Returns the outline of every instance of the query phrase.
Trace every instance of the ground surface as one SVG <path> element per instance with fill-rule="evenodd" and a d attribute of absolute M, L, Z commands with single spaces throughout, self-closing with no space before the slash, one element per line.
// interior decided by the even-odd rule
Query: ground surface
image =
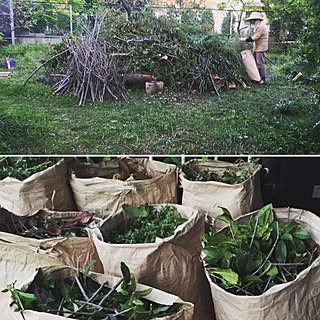
<path fill-rule="evenodd" d="M 0 154 L 124 154 L 128 155 L 139 154 L 320 154 L 320 125 L 316 125 L 320 119 L 320 110 L 319 97 L 311 87 L 279 77 L 264 87 L 251 84 L 246 89 L 224 92 L 221 100 L 212 93 L 204 97 L 175 95 L 166 92 L 156 96 L 146 96 L 140 92 L 131 92 L 129 102 L 109 103 L 79 107 L 74 97 L 52 96 L 52 87 L 32 81 L 24 88 L 23 83 L 32 69 L 18 68 L 10 79 L 0 78 Z"/>

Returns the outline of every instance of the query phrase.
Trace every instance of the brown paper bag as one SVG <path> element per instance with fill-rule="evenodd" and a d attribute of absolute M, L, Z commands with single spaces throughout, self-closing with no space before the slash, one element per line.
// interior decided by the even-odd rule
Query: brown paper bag
<path fill-rule="evenodd" d="M 239 296 L 229 293 L 221 288 L 211 281 L 210 277 L 206 272 L 211 288 L 213 301 L 217 320 L 275 320 L 279 319 L 284 320 L 315 320 L 320 319 L 320 256 L 311 264 L 311 266 L 300 273 L 294 281 L 272 287 L 263 294 L 259 296 Z M 288 223 L 293 220 L 301 224 L 303 228 L 310 231 L 315 242 L 320 246 L 320 218 L 310 212 L 301 209 L 282 208 L 278 209 L 273 209 L 278 220 L 285 223 Z M 239 221 L 246 221 L 257 212 L 254 212 L 239 218 Z"/>
<path fill-rule="evenodd" d="M 31 216 L 35 214 L 40 210 L 44 208 L 63 211 L 68 210 L 73 210 L 76 208 L 73 196 L 69 184 L 67 165 L 66 161 L 63 160 L 55 165 L 47 169 L 33 175 L 23 181 L 8 177 L 0 181 L 0 207 L 2 207 L 10 212 L 20 216 Z"/>
<path fill-rule="evenodd" d="M 156 243 L 138 244 L 113 244 L 104 242 L 98 239 L 94 236 L 96 248 L 104 267 L 105 273 L 115 276 L 121 276 L 120 264 L 122 261 L 126 263 L 132 271 L 139 278 L 140 282 L 181 297 L 183 300 L 192 302 L 195 306 L 195 320 L 203 320 L 208 319 L 208 316 L 213 317 L 213 308 L 208 285 L 200 259 L 201 245 L 201 238 L 205 229 L 204 216 L 199 211 L 188 207 L 176 205 L 169 205 L 176 207 L 178 211 L 187 221 L 178 227 L 173 236 L 163 239 L 157 239 Z M 107 219 L 101 227 L 101 232 L 106 239 L 110 229 L 114 231 L 120 228 L 125 222 L 125 214 L 121 213 Z M 163 205 L 155 205 L 154 208 L 159 208 Z"/>
<path fill-rule="evenodd" d="M 24 279 L 24 274 L 33 271 L 39 267 L 59 265 L 72 266 L 72 267 L 84 269 L 91 261 L 96 260 L 93 271 L 103 273 L 103 267 L 99 258 L 93 242 L 87 238 L 58 238 L 46 240 L 39 240 L 27 238 L 6 233 L 0 232 L 0 266 L 3 270 L 0 274 L 0 289 L 10 283 Z M 16 278 L 21 275 L 22 279 Z"/>
<path fill-rule="evenodd" d="M 243 183 L 232 185 L 220 182 L 212 181 L 205 182 L 201 181 L 192 181 L 187 179 L 184 172 L 180 172 L 180 181 L 183 188 L 183 193 L 182 204 L 188 206 L 194 207 L 204 211 L 213 217 L 222 214 L 222 210 L 218 207 L 225 207 L 230 211 L 234 218 L 236 218 L 243 214 L 247 213 L 262 206 L 262 198 L 260 182 L 260 173 L 261 165 L 255 171 L 250 163 L 248 164 L 253 173 L 250 178 L 243 182 Z M 194 160 L 187 163 L 193 165 L 201 170 L 216 171 L 223 171 L 227 168 L 236 166 L 235 164 L 221 161 L 210 160 L 208 161 L 200 161 Z"/>
<path fill-rule="evenodd" d="M 261 78 L 256 62 L 254 55 L 252 51 L 253 50 L 245 50 L 241 52 L 241 54 L 242 58 L 244 67 L 245 67 L 247 74 L 250 80 L 258 82 L 262 79 Z"/>
<path fill-rule="evenodd" d="M 193 313 L 193 304 L 185 302 L 176 296 L 172 295 L 156 289 L 153 289 L 151 293 L 145 299 L 164 305 L 171 305 L 174 303 L 178 303 L 182 304 L 182 308 L 178 313 L 174 315 L 161 318 L 162 320 L 191 320 Z M 20 312 L 15 312 L 14 309 L 9 307 L 8 299 L 1 297 L 1 304 L 2 306 L 6 305 L 7 313 L 10 314 L 12 319 L 21 320 L 43 320 L 68 319 L 61 316 L 33 311 L 28 310 L 23 312 L 24 319 Z M 90 273 L 90 277 L 94 280 L 101 284 L 105 284 L 110 288 L 119 282 L 120 278 L 94 273 Z M 74 269 L 63 267 L 64 268 L 58 267 L 60 268 L 49 268 L 51 275 L 62 277 L 71 275 L 77 272 L 76 269 Z M 37 273 L 32 273 L 34 274 L 29 275 L 24 283 L 20 284 L 19 287 L 24 289 L 28 287 L 35 277 Z M 137 290 L 141 291 L 151 288 L 145 285 L 137 284 Z M 160 318 L 154 318 L 154 320 L 160 319 Z"/>
<path fill-rule="evenodd" d="M 136 172 L 141 178 L 141 180 L 134 180 L 130 177 L 125 181 L 111 179 L 119 172 L 119 159 L 110 161 L 107 161 L 102 164 L 97 165 L 87 164 L 80 164 L 75 168 L 70 181 L 72 189 L 78 208 L 83 211 L 94 212 L 97 216 L 106 217 L 120 212 L 123 204 L 141 205 L 145 203 L 177 203 L 177 179 L 176 166 L 150 160 L 142 159 L 122 159 L 130 172 Z"/>

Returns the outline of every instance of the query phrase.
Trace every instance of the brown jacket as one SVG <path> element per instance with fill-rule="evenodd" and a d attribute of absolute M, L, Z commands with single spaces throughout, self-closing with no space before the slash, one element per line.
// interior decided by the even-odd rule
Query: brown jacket
<path fill-rule="evenodd" d="M 257 28 L 252 38 L 254 40 L 255 44 L 254 51 L 257 52 L 264 52 L 268 50 L 269 33 L 268 28 L 264 23 L 261 23 Z"/>

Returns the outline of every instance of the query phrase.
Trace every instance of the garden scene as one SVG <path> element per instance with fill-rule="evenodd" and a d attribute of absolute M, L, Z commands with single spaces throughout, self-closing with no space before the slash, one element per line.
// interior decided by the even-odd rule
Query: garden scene
<path fill-rule="evenodd" d="M 319 57 L 319 7 L 316 0 L 291 2 L 266 0 L 261 2 L 244 1 L 206 2 L 106 1 L 57 1 L 5 1 L 1 4 L 0 21 L 1 42 L 0 51 L 1 65 L 0 76 L 0 153 L 5 154 L 225 154 L 318 154 L 320 150 Z M 267 76 L 263 84 L 251 80 L 242 53 L 253 48 L 253 43 L 245 40 L 255 36 L 248 19 L 254 13 L 259 13 L 269 29 L 269 47 L 266 53 Z"/>

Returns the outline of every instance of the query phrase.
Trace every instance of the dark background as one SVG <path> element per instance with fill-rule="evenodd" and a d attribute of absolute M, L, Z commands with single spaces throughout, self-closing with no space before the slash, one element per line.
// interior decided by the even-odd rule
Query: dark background
<path fill-rule="evenodd" d="M 292 157 L 280 157 L 278 158 L 262 158 L 261 162 L 263 166 L 269 169 L 269 173 L 262 179 L 262 189 L 264 200 L 267 203 L 272 202 L 275 207 L 282 207 L 287 206 L 306 209 L 311 211 L 320 215 L 320 198 L 313 197 L 314 186 L 318 185 L 320 189 L 320 157 L 315 158 L 311 157 L 298 158 Z"/>

